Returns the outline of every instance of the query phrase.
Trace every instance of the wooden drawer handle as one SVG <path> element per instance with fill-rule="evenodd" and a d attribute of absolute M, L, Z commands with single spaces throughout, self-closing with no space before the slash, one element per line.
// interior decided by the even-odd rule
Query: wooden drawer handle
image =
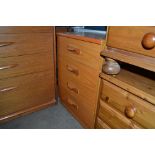
<path fill-rule="evenodd" d="M 134 117 L 136 112 L 136 108 L 134 106 L 130 105 L 131 106 L 126 106 L 125 109 L 125 115 L 129 118 L 133 118 Z"/>
<path fill-rule="evenodd" d="M 0 47 L 2 47 L 10 45 L 14 43 L 15 42 L 0 42 Z"/>
<path fill-rule="evenodd" d="M 71 72 L 76 75 L 79 75 L 79 70 L 68 65 L 66 65 L 67 70 Z"/>
<path fill-rule="evenodd" d="M 73 107 L 77 110 L 78 110 L 78 106 L 74 101 L 69 98 L 67 99 L 67 103 Z"/>
<path fill-rule="evenodd" d="M 153 49 L 155 46 L 155 33 L 148 33 L 144 35 L 142 41 L 142 45 L 145 49 L 150 50 L 148 49 Z"/>
<path fill-rule="evenodd" d="M 11 91 L 17 88 L 18 87 L 5 87 L 7 88 L 0 89 L 1 94 L 2 92 L 6 92 Z"/>
<path fill-rule="evenodd" d="M 17 66 L 17 64 L 11 64 L 13 65 L 1 66 L 0 65 L 0 70 L 3 70 L 13 68 Z"/>
<path fill-rule="evenodd" d="M 72 85 L 67 82 L 67 85 L 68 89 L 69 89 L 77 94 L 79 93 L 79 90 Z"/>
<path fill-rule="evenodd" d="M 81 53 L 80 50 L 80 49 L 73 47 L 69 45 L 67 46 L 67 50 L 75 54 L 79 55 Z"/>

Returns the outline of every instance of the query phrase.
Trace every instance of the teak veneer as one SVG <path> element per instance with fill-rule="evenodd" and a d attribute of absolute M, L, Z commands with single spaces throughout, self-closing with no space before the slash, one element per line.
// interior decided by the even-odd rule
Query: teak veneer
<path fill-rule="evenodd" d="M 56 87 L 55 79 L 56 73 L 55 66 L 55 47 L 54 43 L 55 37 L 55 28 L 46 26 L 34 27 L 0 27 L 0 122 L 4 122 L 17 117 L 46 107 L 54 104 L 56 101 L 55 87 Z"/>

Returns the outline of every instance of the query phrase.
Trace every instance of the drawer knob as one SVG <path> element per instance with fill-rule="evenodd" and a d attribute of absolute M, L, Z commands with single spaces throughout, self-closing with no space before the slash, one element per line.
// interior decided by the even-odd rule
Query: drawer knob
<path fill-rule="evenodd" d="M 18 87 L 5 87 L 7 88 L 0 89 L 1 94 L 2 92 L 6 92 L 11 91 L 17 88 Z"/>
<path fill-rule="evenodd" d="M 67 81 L 67 85 L 68 89 L 69 89 L 77 94 L 79 94 L 79 90 L 73 86 L 73 85 L 68 82 Z"/>
<path fill-rule="evenodd" d="M 134 117 L 136 112 L 136 108 L 134 106 L 130 105 L 131 106 L 126 106 L 125 109 L 125 115 L 129 118 L 133 118 Z"/>
<path fill-rule="evenodd" d="M 15 42 L 0 42 L 0 47 L 8 46 L 14 43 Z"/>
<path fill-rule="evenodd" d="M 67 99 L 67 103 L 73 107 L 77 110 L 78 110 L 78 106 L 74 101 L 69 98 Z"/>
<path fill-rule="evenodd" d="M 150 50 L 148 49 L 153 49 L 155 46 L 155 33 L 149 33 L 145 34 L 142 40 L 142 45 L 145 49 Z"/>
<path fill-rule="evenodd" d="M 0 65 L 0 70 L 10 69 L 15 67 L 19 65 L 17 64 L 11 64 L 13 65 L 1 66 Z"/>
<path fill-rule="evenodd" d="M 75 68 L 68 65 L 66 65 L 67 70 L 78 76 L 79 74 L 79 70 Z"/>
<path fill-rule="evenodd" d="M 79 51 L 81 50 L 70 45 L 68 45 L 67 48 L 68 51 L 74 54 L 80 55 L 78 54 L 82 53 Z"/>

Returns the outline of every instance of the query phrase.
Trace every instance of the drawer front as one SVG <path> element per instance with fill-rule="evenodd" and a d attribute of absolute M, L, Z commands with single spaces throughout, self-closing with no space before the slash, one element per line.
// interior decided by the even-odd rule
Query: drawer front
<path fill-rule="evenodd" d="M 103 61 L 101 57 L 100 56 L 101 46 L 93 43 L 89 43 L 87 42 L 74 39 L 63 37 L 59 36 L 58 39 L 58 51 L 59 57 L 63 58 L 67 58 L 66 57 L 81 64 L 81 65 L 85 65 L 95 69 L 99 67 L 99 63 L 101 66 L 102 61 Z"/>
<path fill-rule="evenodd" d="M 141 128 L 138 126 L 132 121 L 123 116 L 123 115 L 116 110 L 111 107 L 105 102 L 101 100 L 100 101 L 100 106 L 99 110 L 98 117 L 105 122 L 112 128 L 117 129 L 122 129 L 137 128 Z"/>
<path fill-rule="evenodd" d="M 47 103 L 48 102 L 54 101 L 55 97 L 54 86 L 54 78 L 51 72 L 40 72 L 42 73 L 37 73 L 23 76 L 1 80 L 0 81 L 0 119 L 2 119 L 8 115 L 27 109 L 38 105 Z"/>
<path fill-rule="evenodd" d="M 53 39 L 53 35 L 50 33 L 32 33 L 28 34 L 0 34 L 0 57 L 6 57 L 22 55 L 29 54 L 37 53 L 52 52 L 53 50 L 53 43 L 52 45 Z"/>
<path fill-rule="evenodd" d="M 113 27 L 109 27 L 107 42 L 107 45 L 111 47 L 117 48 L 129 51 L 138 53 L 149 56 L 154 57 L 155 57 L 155 47 L 154 49 L 155 43 L 154 44 L 155 36 L 155 27 L 151 26 L 114 26 Z"/>
<path fill-rule="evenodd" d="M 65 76 L 72 79 L 82 83 L 85 85 L 86 85 L 92 88 L 93 89 L 97 89 L 99 85 L 99 73 L 101 72 L 101 68 L 100 67 L 102 66 L 98 66 L 98 68 L 96 68 L 96 70 L 81 64 L 68 58 L 58 58 L 59 60 L 59 81 L 60 83 L 62 79 L 63 81 L 64 76 Z"/>
<path fill-rule="evenodd" d="M 103 81 L 103 86 L 101 95 L 103 100 L 109 105 L 120 111 L 123 115 L 132 120 L 133 120 L 138 123 L 145 128 L 155 128 L 155 120 L 154 122 L 155 114 L 155 106 L 151 105 L 150 103 L 145 101 L 134 95 L 104 80 Z"/>
<path fill-rule="evenodd" d="M 109 125 L 108 125 L 104 122 L 98 117 L 97 116 L 96 124 L 96 128 L 99 129 L 111 129 Z"/>
<path fill-rule="evenodd" d="M 95 116 L 94 101 L 90 101 L 90 94 L 87 90 L 88 93 L 85 93 L 85 97 L 75 93 L 75 92 L 69 90 L 66 86 L 63 85 L 59 87 L 60 89 L 60 97 L 62 101 L 70 112 L 80 121 L 82 125 L 83 125 L 87 128 L 94 128 Z"/>
<path fill-rule="evenodd" d="M 0 33 L 30 33 L 35 32 L 33 33 L 38 32 L 52 32 L 54 31 L 54 27 L 48 26 L 0 26 Z"/>
<path fill-rule="evenodd" d="M 51 69 L 53 72 L 53 60 L 51 54 L 52 53 L 42 53 L 44 54 L 39 54 L 29 55 L 14 57 L 0 58 L 0 79 L 16 76 L 18 76 L 24 74 L 49 70 Z"/>

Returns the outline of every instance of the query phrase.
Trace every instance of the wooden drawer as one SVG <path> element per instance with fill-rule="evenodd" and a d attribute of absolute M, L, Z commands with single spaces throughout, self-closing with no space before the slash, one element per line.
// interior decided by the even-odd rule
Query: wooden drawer
<path fill-rule="evenodd" d="M 74 113 L 75 113 L 81 122 L 83 122 L 83 125 L 84 123 L 86 127 L 91 128 L 94 126 L 95 117 L 96 109 L 97 105 L 98 93 L 97 89 L 94 90 L 93 88 L 83 83 L 79 82 L 75 80 L 74 80 L 68 76 L 64 76 L 60 83 L 59 82 L 59 87 L 60 97 L 62 98 L 66 97 L 64 100 L 64 104 L 65 102 L 67 106 L 72 107 L 73 114 Z M 76 103 L 78 107 L 78 113 L 77 115 L 75 111 L 75 107 L 74 106 Z M 70 102 L 75 102 L 75 103 L 73 106 L 69 104 L 70 100 L 72 101 Z M 68 95 L 65 95 L 65 91 L 66 93 Z M 73 110 L 74 108 L 74 111 Z"/>
<path fill-rule="evenodd" d="M 122 113 L 125 117 L 131 119 L 129 120 L 133 120 L 138 123 L 145 128 L 155 128 L 155 106 L 154 106 L 148 102 L 147 102 L 140 98 L 110 83 L 104 80 L 102 80 L 103 84 L 102 92 L 101 94 L 101 98 L 109 105 L 113 107 Z"/>
<path fill-rule="evenodd" d="M 105 102 L 101 100 L 100 101 L 100 106 L 98 116 L 102 121 L 103 119 L 103 122 L 106 122 L 111 128 L 120 129 L 136 128 L 140 128 L 141 127 L 135 124 L 137 123 L 135 123 L 131 120 L 130 120 L 125 117 L 120 113 L 118 111 L 111 107 Z"/>
<path fill-rule="evenodd" d="M 144 36 L 145 35 L 149 33 L 155 33 L 155 27 L 153 26 L 111 26 L 113 27 L 109 27 L 107 42 L 107 46 L 108 46 L 125 50 L 138 53 L 149 56 L 154 57 L 155 57 L 155 53 L 154 42 L 155 35 L 151 35 L 145 38 L 143 38 Z M 145 44 L 142 45 L 142 40 Z M 150 47 L 153 46 L 152 48 L 146 48 L 150 46 Z"/>
<path fill-rule="evenodd" d="M 49 70 L 51 69 L 53 72 L 53 59 L 51 53 L 40 53 L 42 54 L 27 55 L 15 57 L 0 58 L 0 79 L 16 76 L 18 76 L 24 74 Z"/>
<path fill-rule="evenodd" d="M 58 53 L 59 57 L 63 58 L 67 58 L 66 57 L 81 64 L 95 69 L 99 67 L 99 66 L 102 62 L 103 61 L 101 57 L 100 58 L 101 45 L 96 44 L 83 41 L 59 36 L 58 39 Z"/>
<path fill-rule="evenodd" d="M 8 117 L 15 114 L 16 113 L 21 112 L 33 107 L 48 103 L 53 103 L 55 98 L 54 83 L 54 77 L 50 70 L 49 72 L 44 72 L 32 74 L 27 75 L 14 78 L 4 79 L 5 80 L 0 80 L 0 121 L 7 118 Z"/>
<path fill-rule="evenodd" d="M 51 33 L 41 33 L 43 34 L 35 33 L 36 34 L 32 33 L 28 34 L 0 34 L 0 57 L 7 57 L 21 55 L 37 53 L 52 52 L 53 50 L 53 46 L 52 41 L 53 43 L 53 37 Z"/>
<path fill-rule="evenodd" d="M 61 80 L 63 80 L 64 76 L 66 76 L 72 79 L 82 83 L 92 88 L 93 89 L 97 89 L 97 88 L 99 85 L 99 74 L 101 71 L 101 65 L 98 65 L 98 69 L 97 67 L 96 70 L 81 64 L 77 62 L 72 60 L 72 59 L 64 57 L 64 58 L 59 57 L 58 60 L 59 58 L 59 78 L 60 78 L 62 79 L 58 81 L 61 82 Z"/>
<path fill-rule="evenodd" d="M 96 124 L 96 128 L 99 129 L 111 129 L 109 125 L 108 125 L 104 122 L 98 117 L 97 116 Z"/>
<path fill-rule="evenodd" d="M 34 32 L 32 33 L 41 32 L 52 32 L 54 31 L 54 27 L 50 26 L 0 26 L 0 33 L 30 33 Z"/>

